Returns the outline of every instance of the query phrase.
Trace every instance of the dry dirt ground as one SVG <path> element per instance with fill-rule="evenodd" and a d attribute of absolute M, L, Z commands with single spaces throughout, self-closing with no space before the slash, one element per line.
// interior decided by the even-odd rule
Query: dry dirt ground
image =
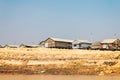
<path fill-rule="evenodd" d="M 6 73 L 17 74 L 15 73 L 22 74 L 60 74 L 71 75 L 77 74 L 88 75 L 119 75 L 120 73 L 120 51 L 107 51 L 91 50 L 87 50 L 69 49 L 62 49 L 36 48 L 0 48 L 0 73 Z"/>

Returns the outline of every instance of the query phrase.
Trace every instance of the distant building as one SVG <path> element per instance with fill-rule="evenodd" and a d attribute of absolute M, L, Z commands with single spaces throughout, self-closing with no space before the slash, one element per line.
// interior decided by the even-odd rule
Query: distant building
<path fill-rule="evenodd" d="M 93 42 L 91 45 L 91 49 L 97 50 L 102 48 L 102 46 L 101 42 Z"/>
<path fill-rule="evenodd" d="M 73 40 L 64 39 L 56 38 L 49 38 L 44 41 L 44 46 L 48 48 L 62 48 L 71 49 L 72 48 L 72 44 Z"/>
<path fill-rule="evenodd" d="M 41 41 L 39 44 L 40 47 L 44 48 L 45 46 L 45 41 Z"/>
<path fill-rule="evenodd" d="M 4 48 L 18 48 L 20 46 L 16 45 L 5 45 Z"/>
<path fill-rule="evenodd" d="M 28 44 L 22 44 L 18 47 L 23 48 L 38 48 L 39 46 L 40 45 L 30 44 L 32 45 Z"/>
<path fill-rule="evenodd" d="M 72 48 L 75 49 L 86 49 L 90 48 L 91 43 L 89 41 L 85 40 L 74 40 L 72 44 Z"/>
<path fill-rule="evenodd" d="M 106 39 L 101 42 L 102 44 L 102 48 L 105 49 L 120 49 L 120 40 L 118 39 Z"/>
<path fill-rule="evenodd" d="M 0 48 L 3 48 L 5 46 L 0 45 Z"/>

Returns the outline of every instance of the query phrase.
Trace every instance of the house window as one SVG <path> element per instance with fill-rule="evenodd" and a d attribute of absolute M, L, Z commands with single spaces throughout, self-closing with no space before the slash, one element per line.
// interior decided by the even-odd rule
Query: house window
<path fill-rule="evenodd" d="M 67 46 L 71 47 L 73 45 L 70 43 L 68 43 Z"/>
<path fill-rule="evenodd" d="M 75 48 L 77 45 L 78 44 L 74 44 Z"/>

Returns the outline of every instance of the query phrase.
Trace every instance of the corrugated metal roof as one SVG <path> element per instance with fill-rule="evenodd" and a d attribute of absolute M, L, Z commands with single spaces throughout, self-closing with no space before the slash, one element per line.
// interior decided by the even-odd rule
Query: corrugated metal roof
<path fill-rule="evenodd" d="M 21 44 L 20 47 L 32 48 L 36 48 L 40 47 L 40 45 L 32 44 Z"/>
<path fill-rule="evenodd" d="M 8 45 L 8 44 L 3 47 L 19 47 L 19 45 Z"/>
<path fill-rule="evenodd" d="M 75 40 L 71 40 L 65 39 L 55 38 L 51 37 L 50 39 L 51 39 L 55 41 L 67 42 L 73 42 Z"/>
<path fill-rule="evenodd" d="M 102 43 L 113 43 L 117 40 L 119 39 L 106 39 L 101 42 Z"/>
<path fill-rule="evenodd" d="M 93 41 L 92 46 L 101 45 L 101 42 L 94 42 Z"/>
<path fill-rule="evenodd" d="M 3 47 L 1 44 L 0 47 Z"/>
<path fill-rule="evenodd" d="M 73 44 L 74 43 L 91 43 L 87 40 L 74 40 Z"/>
<path fill-rule="evenodd" d="M 31 46 L 35 47 L 36 46 L 40 46 L 36 44 L 21 44 L 21 46 Z"/>

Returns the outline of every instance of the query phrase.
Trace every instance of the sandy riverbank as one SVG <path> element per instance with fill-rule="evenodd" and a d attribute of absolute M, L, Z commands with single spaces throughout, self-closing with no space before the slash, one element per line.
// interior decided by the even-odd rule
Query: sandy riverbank
<path fill-rule="evenodd" d="M 120 51 L 103 51 L 85 50 L 78 50 L 60 49 L 56 49 L 38 48 L 0 48 L 0 73 L 9 73 L 16 74 L 14 73 L 23 74 L 53 74 L 72 75 L 76 74 L 89 75 L 119 75 L 120 73 Z"/>

